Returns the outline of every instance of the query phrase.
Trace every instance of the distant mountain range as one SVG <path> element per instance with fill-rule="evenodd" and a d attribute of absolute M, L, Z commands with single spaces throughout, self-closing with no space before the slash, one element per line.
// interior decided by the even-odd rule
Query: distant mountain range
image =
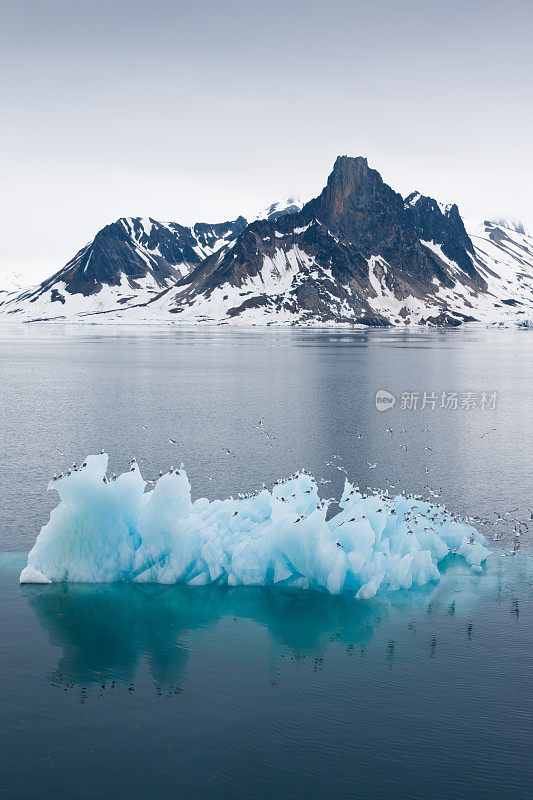
<path fill-rule="evenodd" d="M 519 223 L 488 221 L 467 231 L 456 205 L 445 206 L 415 191 L 405 198 L 389 187 L 363 157 L 339 156 L 321 194 L 303 206 L 294 197 L 274 204 L 249 223 L 244 217 L 218 224 L 198 223 L 190 227 L 143 218 L 122 218 L 102 229 L 66 266 L 37 286 L 25 290 L 0 292 L 0 318 L 24 321 L 128 322 L 133 323 L 165 322 L 251 324 L 447 325 L 470 322 L 526 324 L 533 316 L 533 239 Z"/>

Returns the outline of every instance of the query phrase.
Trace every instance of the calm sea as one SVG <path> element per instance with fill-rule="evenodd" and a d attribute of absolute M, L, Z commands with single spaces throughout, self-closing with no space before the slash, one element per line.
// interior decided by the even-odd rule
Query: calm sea
<path fill-rule="evenodd" d="M 526 798 L 531 789 L 532 638 L 532 429 L 533 363 L 530 331 L 499 330 L 334 332 L 305 330 L 157 329 L 13 326 L 0 330 L 1 485 L 0 490 L 0 794 L 10 798 L 275 798 Z M 51 474 L 105 447 L 112 471 L 121 472 L 135 455 L 146 478 L 183 461 L 196 496 L 222 497 L 254 489 L 304 467 L 323 480 L 323 496 L 339 496 L 345 472 L 360 485 L 436 494 L 451 510 L 485 519 L 479 526 L 495 550 L 482 576 L 458 566 L 444 564 L 441 584 L 364 602 L 303 592 L 157 586 L 18 586 L 18 575 L 38 532 L 57 500 L 45 487 Z M 381 413 L 374 402 L 379 389 L 394 395 L 394 408 Z M 522 523 L 519 555 L 509 556 L 517 523 Z"/>

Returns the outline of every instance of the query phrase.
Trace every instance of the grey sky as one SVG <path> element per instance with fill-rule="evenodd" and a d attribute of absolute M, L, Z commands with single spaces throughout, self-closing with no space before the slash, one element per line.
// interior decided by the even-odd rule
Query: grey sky
<path fill-rule="evenodd" d="M 420 0 L 287 0 L 283 2 L 131 0 L 1 0 L 0 64 L 2 72 L 0 146 L 3 187 L 0 211 L 0 269 L 16 269 L 38 279 L 63 265 L 103 225 L 123 215 L 143 215 L 180 222 L 215 221 L 253 213 L 274 200 L 293 193 L 306 199 L 320 192 L 337 154 L 364 155 L 392 186 L 404 194 L 416 188 L 446 202 L 456 201 L 467 217 L 512 216 L 533 224 L 532 84 L 531 41 L 532 3 L 524 1 Z"/>

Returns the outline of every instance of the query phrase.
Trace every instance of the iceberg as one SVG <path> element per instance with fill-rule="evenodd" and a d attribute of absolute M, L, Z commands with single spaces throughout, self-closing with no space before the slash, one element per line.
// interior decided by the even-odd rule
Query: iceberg
<path fill-rule="evenodd" d="M 350 592 L 358 598 L 371 598 L 379 592 L 407 589 L 440 580 L 439 563 L 448 557 L 462 559 L 474 572 L 478 571 L 490 552 L 482 534 L 442 506 L 406 495 L 390 496 L 386 491 L 365 495 L 347 479 L 337 513 L 327 516 L 331 501 L 319 499 L 316 481 L 305 471 L 277 482 L 272 489 L 237 498 L 192 500 L 190 483 L 183 468 L 162 475 L 149 491 L 136 462 L 116 479 L 107 479 L 108 455 L 89 455 L 81 468 L 48 484 L 60 495 L 60 502 L 39 534 L 20 577 L 20 583 L 91 582 L 184 583 L 194 587 L 215 584 L 234 586 L 284 586 L 325 591 L 333 595 Z"/>

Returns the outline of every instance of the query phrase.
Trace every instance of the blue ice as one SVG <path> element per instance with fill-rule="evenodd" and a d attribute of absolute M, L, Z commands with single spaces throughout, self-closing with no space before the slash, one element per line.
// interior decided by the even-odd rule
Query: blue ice
<path fill-rule="evenodd" d="M 451 554 L 478 571 L 490 552 L 481 533 L 440 506 L 401 495 L 394 497 L 380 493 L 364 496 L 347 480 L 337 512 L 327 519 L 328 501 L 320 500 L 315 480 L 307 473 L 300 473 L 250 497 L 209 501 L 206 497 L 192 501 L 190 483 L 183 468 L 163 475 L 149 492 L 137 464 L 113 481 L 105 479 L 109 456 L 102 454 L 87 457 L 86 466 L 48 485 L 59 493 L 60 501 L 38 536 L 19 579 L 21 583 L 130 581 L 193 585 L 219 584 L 250 586 L 279 585 L 315 589 L 337 594 L 346 591 L 367 599 L 379 592 L 410 588 L 439 580 L 438 563 Z"/>

